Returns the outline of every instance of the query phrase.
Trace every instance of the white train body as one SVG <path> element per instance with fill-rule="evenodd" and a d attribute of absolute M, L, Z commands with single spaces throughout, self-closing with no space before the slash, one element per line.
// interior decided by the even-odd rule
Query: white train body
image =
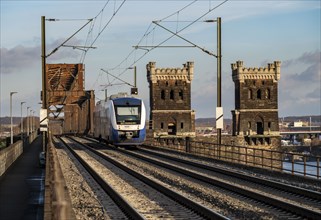
<path fill-rule="evenodd" d="M 145 106 L 143 100 L 133 95 L 128 95 L 125 93 L 119 93 L 119 94 L 110 96 L 110 98 L 105 101 L 99 101 L 96 105 L 94 112 L 94 136 L 98 138 L 106 140 L 109 143 L 116 145 L 139 145 L 143 143 L 146 137 L 146 129 L 145 125 L 146 119 L 146 111 Z"/>

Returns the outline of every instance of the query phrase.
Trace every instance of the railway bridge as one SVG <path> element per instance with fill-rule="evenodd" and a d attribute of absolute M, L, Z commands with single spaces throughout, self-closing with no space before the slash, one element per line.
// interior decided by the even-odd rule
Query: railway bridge
<path fill-rule="evenodd" d="M 285 218 L 297 218 L 320 219 L 321 184 L 314 184 L 320 181 L 320 156 L 304 155 L 302 161 L 294 161 L 295 155 L 288 155 L 271 148 L 257 148 L 260 143 L 266 142 L 263 130 L 258 134 L 248 133 L 250 145 L 239 146 L 239 139 L 245 137 L 222 137 L 222 144 L 186 137 L 171 136 L 180 127 L 183 133 L 186 123 L 176 122 L 174 128 L 172 122 L 167 120 L 165 116 L 159 117 L 159 131 L 163 132 L 164 125 L 169 125 L 169 136 L 156 136 L 150 131 L 144 146 L 132 151 L 113 147 L 89 137 L 93 128 L 94 92 L 84 90 L 84 68 L 82 64 L 46 64 L 44 101 L 48 104 L 48 142 L 45 159 L 46 165 L 40 164 L 42 157 L 41 136 L 34 132 L 34 141 L 24 145 L 21 140 L 6 150 L 6 159 L 19 152 L 18 158 L 0 178 L 0 197 L 6 205 L 0 207 L 0 219 L 36 219 L 74 219 L 86 216 L 99 219 L 108 218 L 127 218 L 144 219 L 171 218 L 226 219 L 235 218 L 240 214 L 246 218 L 258 218 L 263 215 L 275 218 L 281 215 Z M 175 101 L 175 91 L 183 98 L 188 95 L 175 90 L 175 85 L 182 85 L 181 90 L 184 91 L 183 82 L 164 80 L 162 89 L 155 94 L 169 102 Z M 188 116 L 181 119 L 194 118 L 194 113 L 187 109 Z M 168 86 L 173 86 L 172 92 L 166 93 Z M 301 206 L 302 200 L 307 201 L 305 207 Z M 11 183 L 22 183 L 18 191 L 16 184 Z M 235 180 L 242 187 L 235 187 Z M 285 201 L 298 200 L 291 204 Z M 301 187 L 303 181 L 308 188 Z M 263 129 L 264 123 L 258 123 Z M 163 74 L 160 69 L 156 74 Z M 210 164 L 204 166 L 204 161 Z M 205 176 L 202 172 L 211 174 Z M 171 164 L 183 164 L 178 166 Z M 179 115 L 178 111 L 173 111 Z"/>
<path fill-rule="evenodd" d="M 31 143 L 24 146 L 22 155 L 0 179 L 0 219 L 85 219 L 89 216 L 99 219 L 115 218 L 156 219 L 166 217 L 174 219 L 188 218 L 207 219 L 233 219 L 240 215 L 250 218 L 258 218 L 262 215 L 277 219 L 281 214 L 285 218 L 294 218 L 321 219 L 320 204 L 321 199 L 320 188 L 320 175 L 317 170 L 313 175 L 307 171 L 316 165 L 310 166 L 306 165 L 304 171 L 292 171 L 285 167 L 280 171 L 275 164 L 281 161 L 262 157 L 262 152 L 252 148 L 244 149 L 240 147 L 224 145 L 219 148 L 212 143 L 189 141 L 184 143 L 174 139 L 150 140 L 143 146 L 135 150 L 122 149 L 109 146 L 94 139 L 67 135 L 60 137 L 50 135 L 45 167 L 40 167 L 37 160 L 42 144 L 40 135 Z M 245 155 L 251 155 L 252 159 L 245 161 Z M 296 162 L 292 165 L 296 166 L 304 162 Z M 270 150 L 271 155 L 278 153 Z M 321 170 L 319 164 L 316 169 Z M 21 146 L 20 141 L 15 143 Z"/>
<path fill-rule="evenodd" d="M 95 104 L 95 100 L 94 91 L 90 90 L 84 90 L 85 79 L 84 76 L 84 68 L 83 64 L 46 64 L 45 78 L 46 90 L 46 102 L 48 106 L 48 111 L 47 116 L 49 120 L 49 129 L 52 134 L 64 134 L 69 133 L 86 134 L 91 133 L 93 126 L 93 112 Z"/>

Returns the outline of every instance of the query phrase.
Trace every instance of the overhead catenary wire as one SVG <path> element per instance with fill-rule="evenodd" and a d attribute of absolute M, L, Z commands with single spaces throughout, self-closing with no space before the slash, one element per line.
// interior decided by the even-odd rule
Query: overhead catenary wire
<path fill-rule="evenodd" d="M 116 69 L 120 67 L 123 63 L 127 62 L 127 61 L 131 55 L 135 53 L 135 61 L 130 65 L 128 66 L 132 67 L 148 53 L 150 52 L 150 49 L 146 49 L 145 53 L 137 59 L 136 58 L 136 54 L 137 48 L 132 49 L 130 52 L 119 64 L 112 68 L 110 69 Z M 152 29 L 153 23 L 151 22 L 144 34 L 139 41 L 137 45 L 138 45 L 149 35 L 154 32 L 157 26 L 155 25 Z M 169 15 L 165 17 L 158 21 L 160 21 L 165 20 L 182 11 L 189 7 L 198 1 L 199 0 L 194 0 L 182 8 Z M 117 76 L 120 76 L 124 74 L 127 70 L 127 69 L 123 71 Z M 154 49 L 153 46 L 152 49 Z"/>
<path fill-rule="evenodd" d="M 160 47 L 162 45 L 175 36 L 178 36 L 178 34 L 197 22 L 198 22 L 207 15 L 227 2 L 228 2 L 228 0 L 224 0 L 224 1 L 215 6 L 205 13 L 181 29 L 176 32 L 178 33 L 172 33 L 172 35 L 159 43 L 156 45 L 149 48 L 151 49 L 145 49 L 145 52 L 139 57 L 132 62 L 129 66 L 131 67 L 135 65 L 137 63 L 150 52 L 156 48 Z M 125 59 L 120 62 L 120 64 L 116 65 L 115 68 L 117 68 L 127 61 L 131 54 L 133 54 L 135 50 L 139 49 L 138 45 L 143 41 L 143 39 L 147 36 L 146 33 L 150 34 L 152 32 L 148 30 L 151 28 L 151 24 L 143 36 L 140 40 L 136 47 L 129 53 Z M 155 26 L 155 22 L 162 22 L 166 19 L 180 12 L 195 3 L 198 0 L 196 0 L 181 9 L 162 19 L 157 21 L 154 21 Z M 199 48 L 210 55 L 217 56 L 212 53 L 208 51 L 203 48 L 199 47 Z M 124 74 L 127 70 L 123 70 L 118 76 L 119 77 Z M 155 30 L 156 26 L 152 28 L 152 30 Z"/>
<path fill-rule="evenodd" d="M 46 58 L 50 56 L 57 51 L 60 47 L 65 46 L 63 45 L 67 42 L 78 33 L 93 20 L 91 19 L 86 19 L 89 21 L 79 29 L 73 34 L 62 43 L 57 47 L 51 51 L 47 56 L 46 54 Z"/>
<path fill-rule="evenodd" d="M 113 76 L 114 78 L 132 87 L 136 87 L 135 86 L 125 81 L 114 75 L 107 71 L 108 70 L 101 69 L 101 70 L 109 75 Z"/>
<path fill-rule="evenodd" d="M 99 30 L 99 33 L 89 46 L 88 45 L 89 37 L 92 33 L 94 26 L 95 21 L 98 17 L 99 15 L 103 13 L 104 10 L 110 1 L 111 0 L 108 0 L 101 11 L 93 18 L 87 19 L 54 19 L 50 18 L 45 20 L 50 21 L 74 21 L 87 20 L 88 22 L 79 29 L 62 43 L 57 47 L 52 50 L 46 57 L 48 57 L 57 52 L 59 48 L 64 46 L 67 47 L 71 47 L 75 49 L 79 49 L 82 48 L 83 54 L 81 55 L 81 59 L 80 63 L 83 63 L 85 59 L 86 53 L 87 53 L 89 49 L 96 48 L 93 45 L 101 34 L 106 28 L 108 25 L 113 19 L 117 13 L 126 1 L 127 0 L 123 0 L 119 7 L 115 11 L 116 3 L 115 1 L 114 8 L 114 12 L 113 14 L 102 30 Z M 86 41 L 84 46 L 73 46 L 65 45 L 66 41 L 67 42 L 83 29 L 85 27 L 90 23 L 92 23 L 91 27 L 89 29 L 87 36 Z"/>
<path fill-rule="evenodd" d="M 116 5 L 115 7 L 116 3 L 115 1 L 114 8 L 114 12 L 108 21 L 104 26 L 98 33 L 94 40 L 91 43 L 89 47 L 92 47 L 97 40 L 100 36 L 102 33 L 107 27 L 111 22 L 122 7 L 126 1 L 127 0 L 123 0 L 116 10 L 115 11 Z M 104 10 L 107 5 L 110 1 L 109 1 L 105 4 L 104 8 L 98 13 L 98 14 L 95 18 L 96 20 L 98 16 L 103 13 Z M 89 49 L 88 49 L 84 51 L 84 55 L 82 57 L 81 63 L 83 63 L 85 59 L 87 53 Z"/>
<path fill-rule="evenodd" d="M 174 34 L 163 41 L 159 44 L 155 46 L 156 47 L 151 49 L 151 50 L 156 48 L 166 42 L 170 39 L 174 37 L 174 36 L 178 36 L 177 34 L 181 32 L 189 27 L 195 23 L 199 21 L 208 14 L 222 5 L 228 1 L 229 0 L 226 0 L 224 1 L 218 5 L 211 9 L 207 12 L 202 15 L 195 20 L 193 21 L 189 24 L 184 27 L 175 33 L 171 33 Z M 153 23 L 160 23 L 162 20 L 158 21 L 153 21 Z"/>
<path fill-rule="evenodd" d="M 45 20 L 50 21 L 85 21 L 89 19 L 56 19 L 50 18 Z"/>
<path fill-rule="evenodd" d="M 112 16 L 105 25 L 102 29 L 97 35 L 96 37 L 91 44 L 91 46 L 96 42 L 98 38 L 101 34 L 107 27 L 110 23 L 121 8 L 124 4 L 126 1 L 127 0 L 123 0 L 119 7 L 118 7 L 116 11 L 115 10 Z"/>
<path fill-rule="evenodd" d="M 159 20 L 159 21 L 163 21 L 169 18 L 182 11 L 191 6 L 199 0 L 194 0 L 182 8 L 177 11 Z M 144 34 L 138 42 L 137 45 L 138 45 L 149 35 L 155 31 L 156 27 L 155 25 L 151 30 L 149 29 L 153 26 L 153 22 L 151 22 Z M 136 51 L 137 48 L 135 48 L 127 55 L 128 56 L 117 65 L 113 68 L 117 68 L 123 64 L 130 56 L 132 54 Z M 153 37 L 154 39 L 154 35 L 153 33 Z M 149 51 L 148 49 L 147 51 Z"/>
<path fill-rule="evenodd" d="M 191 44 L 195 47 L 199 48 L 200 49 L 204 52 L 217 58 L 217 55 L 216 55 L 205 49 L 200 47 L 200 46 L 197 45 L 190 41 L 185 38 L 184 38 L 176 33 L 161 25 L 157 22 L 153 21 L 153 23 L 161 27 L 174 35 L 187 42 Z M 174 46 L 177 47 L 184 47 L 182 46 Z"/>

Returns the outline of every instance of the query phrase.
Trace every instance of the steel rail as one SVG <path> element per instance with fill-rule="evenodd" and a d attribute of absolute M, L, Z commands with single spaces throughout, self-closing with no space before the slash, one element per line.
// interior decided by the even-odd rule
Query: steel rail
<path fill-rule="evenodd" d="M 243 188 L 229 183 L 195 173 L 178 167 L 149 158 L 127 151 L 122 150 L 117 148 L 116 150 L 138 158 L 157 165 L 168 169 L 173 170 L 184 175 L 197 179 L 209 184 L 220 187 L 229 191 L 232 191 L 243 196 L 257 200 L 263 203 L 271 205 L 282 209 L 295 214 L 306 217 L 310 219 L 321 219 L 321 213 L 296 205 L 274 198 L 262 195 L 262 194 L 249 190 Z"/>
<path fill-rule="evenodd" d="M 155 189 L 177 202 L 186 207 L 192 210 L 197 213 L 201 216 L 206 218 L 207 219 L 223 219 L 225 220 L 230 219 L 202 205 L 189 199 L 178 193 L 164 186 L 153 180 L 152 180 L 145 176 L 133 170 L 119 162 L 115 160 L 111 157 L 105 154 L 90 147 L 86 144 L 82 143 L 81 142 L 77 140 L 72 138 L 72 140 L 83 146 L 95 154 L 101 157 L 111 163 L 138 179 Z"/>
<path fill-rule="evenodd" d="M 140 148 L 139 150 L 156 156 L 168 159 L 196 167 L 219 173 L 233 177 L 239 178 L 248 181 L 271 187 L 291 193 L 298 195 L 307 197 L 321 201 L 321 193 L 314 191 L 293 186 L 271 180 L 263 179 L 256 177 L 244 174 L 237 173 L 237 172 L 216 167 L 206 165 L 195 162 L 182 159 L 163 154 L 161 154 L 143 149 Z"/>
<path fill-rule="evenodd" d="M 92 176 L 95 180 L 120 208 L 128 218 L 136 220 L 145 220 L 145 218 L 139 213 L 111 186 L 104 180 L 100 176 L 95 170 L 91 168 L 89 164 L 78 155 L 60 136 L 59 139 L 69 150 L 82 165 Z"/>

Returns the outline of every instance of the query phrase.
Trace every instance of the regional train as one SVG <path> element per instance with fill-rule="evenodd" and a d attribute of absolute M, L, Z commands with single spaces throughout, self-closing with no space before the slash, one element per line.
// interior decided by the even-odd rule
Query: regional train
<path fill-rule="evenodd" d="M 112 95 L 105 101 L 101 101 L 97 102 L 94 112 L 94 137 L 107 142 L 116 146 L 122 145 L 123 146 L 136 146 L 141 145 L 145 141 L 146 135 L 146 129 L 145 125 L 146 119 L 146 111 L 145 106 L 143 100 L 137 97 L 137 95 L 129 95 L 126 93 L 117 93 L 119 94 Z"/>

